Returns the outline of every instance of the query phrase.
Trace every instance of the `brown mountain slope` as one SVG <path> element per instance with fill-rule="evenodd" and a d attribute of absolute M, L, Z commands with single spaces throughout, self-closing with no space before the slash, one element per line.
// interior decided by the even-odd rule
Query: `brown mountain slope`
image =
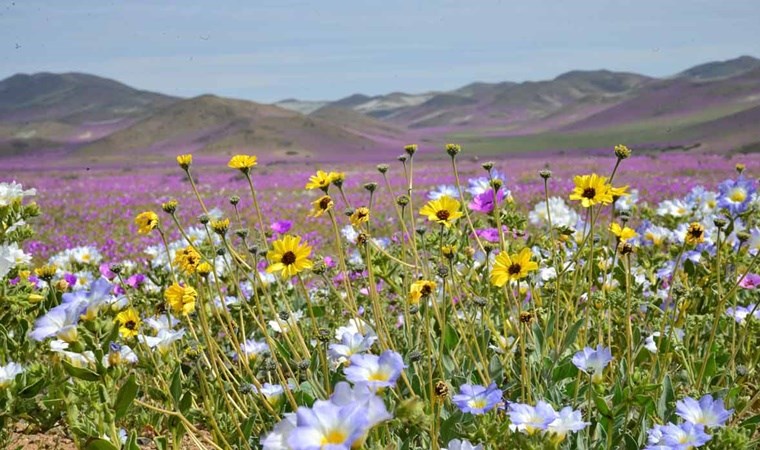
<path fill-rule="evenodd" d="M 254 152 L 270 159 L 288 158 L 335 157 L 382 149 L 383 145 L 351 128 L 340 126 L 317 117 L 310 117 L 274 106 L 205 95 L 171 104 L 128 128 L 116 132 L 78 150 L 79 155 L 93 156 L 106 155 L 110 153 L 149 156 L 193 151 L 202 155 L 229 154 L 246 151 Z"/>

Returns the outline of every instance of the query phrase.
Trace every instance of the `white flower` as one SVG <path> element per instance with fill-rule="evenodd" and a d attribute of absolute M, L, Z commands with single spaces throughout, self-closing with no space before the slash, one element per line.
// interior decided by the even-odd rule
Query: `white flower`
<path fill-rule="evenodd" d="M 24 370 L 22 366 L 14 362 L 10 362 L 4 366 L 0 366 L 0 389 L 5 388 L 11 385 L 15 379 L 15 377 L 23 372 Z"/>
<path fill-rule="evenodd" d="M 283 320 L 278 317 L 274 320 L 270 320 L 268 323 L 271 328 L 275 331 L 281 333 L 285 333 L 289 331 L 293 327 L 297 326 L 297 322 L 303 317 L 303 311 L 299 310 L 289 314 L 288 320 Z"/>
<path fill-rule="evenodd" d="M 291 448 L 288 444 L 288 438 L 292 431 L 296 429 L 297 421 L 296 413 L 285 413 L 283 419 L 277 424 L 271 432 L 260 440 L 263 450 L 290 450 Z"/>
<path fill-rule="evenodd" d="M 649 352 L 653 353 L 657 353 L 658 348 L 657 347 L 656 343 L 654 340 L 655 337 L 659 337 L 660 333 L 658 332 L 654 332 L 654 333 L 646 338 L 644 346 Z"/>
<path fill-rule="evenodd" d="M 666 200 L 661 202 L 658 206 L 656 211 L 657 215 L 662 216 L 666 216 L 668 215 L 679 218 L 680 217 L 684 217 L 689 215 L 691 211 L 689 206 L 683 200 L 679 199 L 673 200 Z"/>
<path fill-rule="evenodd" d="M 270 350 L 269 347 L 265 341 L 257 341 L 254 339 L 249 339 L 244 341 L 241 345 L 241 352 L 244 356 L 256 358 L 259 355 L 267 354 Z"/>
<path fill-rule="evenodd" d="M 352 335 L 357 333 L 361 334 L 365 336 L 376 336 L 375 332 L 369 324 L 361 319 L 358 318 L 354 319 L 350 319 L 348 325 L 338 328 L 335 333 L 335 340 L 342 340 L 344 334 L 348 333 Z"/>
<path fill-rule="evenodd" d="M 172 316 L 167 314 L 165 314 L 158 316 L 145 319 L 145 324 L 146 324 L 158 333 L 162 330 L 172 330 L 174 326 L 178 325 L 180 321 Z"/>
<path fill-rule="evenodd" d="M 356 231 L 352 225 L 346 225 L 341 229 L 341 233 L 345 239 L 349 242 L 353 244 L 355 244 L 359 233 Z"/>
<path fill-rule="evenodd" d="M 342 338 L 340 343 L 330 344 L 328 350 L 328 357 L 336 364 L 343 364 L 348 362 L 352 355 L 362 353 L 370 350 L 377 337 L 372 335 L 365 336 L 359 333 L 349 334 L 351 333 L 345 333 Z"/>
<path fill-rule="evenodd" d="M 634 205 L 636 205 L 639 199 L 639 189 L 632 189 L 629 193 L 629 195 L 620 197 L 614 204 L 615 210 L 620 211 L 630 211 Z"/>
<path fill-rule="evenodd" d="M 9 183 L 6 182 L 0 183 L 0 206 L 7 206 L 16 201 L 20 200 L 26 196 L 32 196 L 36 195 L 36 190 L 34 189 L 23 190 L 22 185 L 13 181 Z"/>
<path fill-rule="evenodd" d="M 157 336 L 138 335 L 138 340 L 145 344 L 151 349 L 156 348 L 164 356 L 169 350 L 172 343 L 184 336 L 185 331 L 184 329 L 176 330 L 177 331 L 163 329 L 158 332 Z"/>
<path fill-rule="evenodd" d="M 458 198 L 459 194 L 458 190 L 455 186 L 451 185 L 439 185 L 433 190 L 428 193 L 428 199 L 432 200 L 436 200 L 442 197 L 447 196 L 453 198 Z"/>
<path fill-rule="evenodd" d="M 548 202 L 549 208 L 547 214 L 547 204 L 544 200 L 537 203 L 529 214 L 529 219 L 532 224 L 537 225 L 548 225 L 549 214 L 550 212 L 552 225 L 555 227 L 572 227 L 576 225 L 580 219 L 578 213 L 567 205 L 563 199 L 559 197 L 550 197 Z"/>
<path fill-rule="evenodd" d="M 31 263 L 31 256 L 27 254 L 19 247 L 17 243 L 13 242 L 7 245 L 0 245 L 0 278 L 5 277 L 12 269 L 18 265 L 27 264 Z"/>

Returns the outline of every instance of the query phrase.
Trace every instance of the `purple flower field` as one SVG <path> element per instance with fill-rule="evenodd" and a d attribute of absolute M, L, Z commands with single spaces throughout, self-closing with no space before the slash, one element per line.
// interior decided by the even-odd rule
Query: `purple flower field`
<path fill-rule="evenodd" d="M 82 245 L 94 245 L 109 262 L 128 257 L 139 259 L 144 246 L 158 243 L 156 236 L 138 236 L 132 218 L 142 210 L 159 208 L 161 203 L 171 199 L 179 200 L 178 216 L 190 223 L 202 213 L 184 174 L 170 161 L 162 165 L 139 166 L 122 169 L 111 167 L 69 167 L 61 169 L 25 167 L 26 163 L 16 162 L 0 181 L 15 181 L 38 190 L 37 200 L 44 212 L 37 225 L 37 235 L 26 244 L 26 250 L 42 260 L 64 249 Z M 322 236 L 318 226 L 304 214 L 317 195 L 302 188 L 316 168 L 346 172 L 345 190 L 352 205 L 367 203 L 367 193 L 361 187 L 366 182 L 380 183 L 376 200 L 377 208 L 388 212 L 389 221 L 393 222 L 392 206 L 395 196 L 406 192 L 402 164 L 397 161 L 388 161 L 388 176 L 395 195 L 389 195 L 381 177 L 372 163 L 327 163 L 317 166 L 302 164 L 260 165 L 253 170 L 253 177 L 264 215 L 270 223 L 282 219 L 295 221 L 294 232 L 319 240 Z M 727 156 L 683 153 L 665 153 L 660 155 L 635 156 L 627 160 L 617 179 L 639 190 L 640 200 L 656 203 L 663 199 L 682 196 L 698 184 L 714 190 L 720 180 L 733 176 L 736 163 L 746 164 L 749 174 L 760 166 L 760 154 Z M 573 176 L 580 173 L 599 171 L 614 164 L 614 155 L 600 156 L 596 153 L 586 157 L 579 155 L 518 155 L 495 160 L 494 168 L 506 175 L 505 185 L 518 205 L 527 211 L 543 196 L 543 183 L 537 172 L 547 167 L 553 171 L 550 195 L 565 197 L 573 185 Z M 239 208 L 247 227 L 254 228 L 254 215 L 245 177 L 226 167 L 226 160 L 201 159 L 193 165 L 198 187 L 209 208 L 218 208 L 226 218 L 234 213 L 227 199 L 233 194 L 241 197 Z M 414 184 L 417 204 L 426 198 L 427 192 L 442 184 L 453 184 L 454 178 L 449 160 L 416 160 Z M 463 157 L 458 166 L 462 179 L 481 177 L 485 174 L 480 163 Z"/>

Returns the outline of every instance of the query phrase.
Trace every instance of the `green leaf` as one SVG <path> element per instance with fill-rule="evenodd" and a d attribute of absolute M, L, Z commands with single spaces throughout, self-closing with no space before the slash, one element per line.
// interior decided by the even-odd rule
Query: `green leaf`
<path fill-rule="evenodd" d="M 592 395 L 594 403 L 601 414 L 607 417 L 611 417 L 611 412 L 607 403 L 605 399 L 600 395 L 599 395 L 593 387 L 589 387 L 592 391 Z"/>
<path fill-rule="evenodd" d="M 157 450 L 168 450 L 169 446 L 168 445 L 168 439 L 164 436 L 158 436 L 154 438 L 154 442 L 156 446 Z"/>
<path fill-rule="evenodd" d="M 131 374 L 119 390 L 114 405 L 114 419 L 118 420 L 124 416 L 135 398 L 137 393 L 137 383 L 134 374 Z"/>
<path fill-rule="evenodd" d="M 669 375 L 666 375 L 663 381 L 662 388 L 662 392 L 657 403 L 657 413 L 659 417 L 664 421 L 662 422 L 667 422 L 666 413 L 668 409 L 668 404 L 674 400 L 675 396 L 672 385 Z"/>
<path fill-rule="evenodd" d="M 190 408 L 192 404 L 192 393 L 188 391 L 182 397 L 179 403 L 179 408 L 180 412 L 184 415 L 187 415 Z"/>
<path fill-rule="evenodd" d="M 100 376 L 95 372 L 89 369 L 74 366 L 69 362 L 63 359 L 62 364 L 65 371 L 71 376 L 82 380 L 89 381 L 96 381 L 100 380 Z"/>
<path fill-rule="evenodd" d="M 46 384 L 46 378 L 41 378 L 35 382 L 23 388 L 18 394 L 22 398 L 31 398 L 37 395 L 42 389 Z"/>
<path fill-rule="evenodd" d="M 98 438 L 90 440 L 85 447 L 86 450 L 118 450 L 120 449 L 109 441 Z"/>
<path fill-rule="evenodd" d="M 123 450 L 140 450 L 140 448 L 138 444 L 137 443 L 137 435 L 136 431 L 133 430 L 130 434 L 128 439 L 124 446 Z"/>
<path fill-rule="evenodd" d="M 543 354 L 544 342 L 544 335 L 542 330 L 538 322 L 533 324 L 532 329 L 536 347 L 536 352 L 539 356 Z"/>
<path fill-rule="evenodd" d="M 750 427 L 757 428 L 757 425 L 760 424 L 760 414 L 754 416 L 747 419 L 740 424 L 741 427 Z"/>
<path fill-rule="evenodd" d="M 181 370 L 178 365 L 173 372 L 170 387 L 170 392 L 174 400 L 175 404 L 178 404 L 181 398 L 182 391 L 181 378 Z"/>
<path fill-rule="evenodd" d="M 565 336 L 564 342 L 563 342 L 561 351 L 558 356 L 564 353 L 564 351 L 574 344 L 575 340 L 580 329 L 583 323 L 584 319 L 582 318 L 572 325 Z"/>
<path fill-rule="evenodd" d="M 447 324 L 444 329 L 444 347 L 446 350 L 450 350 L 454 348 L 458 344 L 459 338 L 455 330 L 451 326 Z"/>

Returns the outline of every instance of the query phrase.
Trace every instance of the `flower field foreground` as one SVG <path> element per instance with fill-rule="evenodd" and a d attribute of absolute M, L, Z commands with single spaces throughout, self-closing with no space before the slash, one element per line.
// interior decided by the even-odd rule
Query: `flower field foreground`
<path fill-rule="evenodd" d="M 376 181 L 352 180 L 350 170 L 288 174 L 287 188 L 262 187 L 256 156 L 239 154 L 229 160 L 215 190 L 191 155 L 179 155 L 176 162 L 183 181 L 175 195 L 136 209 L 127 192 L 102 207 L 115 214 L 100 222 L 96 212 L 73 226 L 94 226 L 93 244 L 108 238 L 107 247 L 73 244 L 53 249 L 33 240 L 33 225 L 45 223 L 44 192 L 13 182 L 0 184 L 0 441 L 6 446 L 22 422 L 30 433 L 61 425 L 81 448 L 100 450 L 125 448 L 278 449 L 751 449 L 760 443 L 760 335 L 760 200 L 756 181 L 743 164 L 704 185 L 684 174 L 674 175 L 656 188 L 626 146 L 616 146 L 608 167 L 595 162 L 586 171 L 562 175 L 534 166 L 531 180 L 509 180 L 494 163 L 459 163 L 461 147 L 449 143 L 445 177 L 415 163 L 416 145 L 407 146 L 395 165 L 377 165 Z M 119 204 L 130 217 L 119 217 Z"/>

